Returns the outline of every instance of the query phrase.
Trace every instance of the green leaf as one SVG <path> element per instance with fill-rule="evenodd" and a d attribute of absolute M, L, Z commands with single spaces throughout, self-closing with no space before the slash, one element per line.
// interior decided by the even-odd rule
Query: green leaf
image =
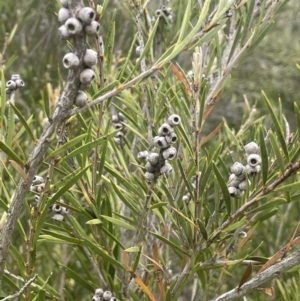
<path fill-rule="evenodd" d="M 274 191 L 279 192 L 283 192 L 287 191 L 290 192 L 299 191 L 300 183 L 300 181 L 295 182 L 290 184 L 280 186 L 275 188 Z"/>
<path fill-rule="evenodd" d="M 212 162 L 214 171 L 215 174 L 218 182 L 222 191 L 228 215 L 230 215 L 231 209 L 231 201 L 230 196 L 226 183 L 223 178 L 223 177 L 220 172 L 215 163 L 216 162 Z"/>
<path fill-rule="evenodd" d="M 64 265 L 59 263 L 61 270 L 63 270 L 66 274 L 69 277 L 75 280 L 75 283 L 77 283 L 88 291 L 93 292 L 95 289 L 95 287 L 90 283 L 80 276 L 80 274 L 77 270 L 77 272 L 68 267 Z"/>
<path fill-rule="evenodd" d="M 92 149 L 98 145 L 99 145 L 105 142 L 116 134 L 119 131 L 113 131 L 113 132 L 107 135 L 102 136 L 99 138 L 95 140 L 85 144 L 80 147 L 77 148 L 73 151 L 68 154 L 69 155 L 64 156 L 60 162 L 60 163 L 64 162 L 69 159 L 80 154 L 85 153 L 91 149 Z"/>
<path fill-rule="evenodd" d="M 20 111 L 10 102 L 10 105 L 13 109 L 15 114 L 17 115 L 25 129 L 27 131 L 31 138 L 34 144 L 36 144 L 36 140 L 33 133 L 30 128 L 24 117 Z"/>
<path fill-rule="evenodd" d="M 102 221 L 99 219 L 93 219 L 88 221 L 87 220 L 86 224 L 93 225 L 102 224 Z"/>
<path fill-rule="evenodd" d="M 206 240 L 208 239 L 208 235 L 205 227 L 203 223 L 198 219 L 197 222 L 200 229 L 200 231 L 205 241 Z"/>
<path fill-rule="evenodd" d="M 53 204 L 66 192 L 84 175 L 89 168 L 90 168 L 91 164 L 80 170 L 79 169 L 78 173 L 75 173 L 73 177 L 65 183 L 65 185 L 60 188 L 51 198 L 49 206 Z"/>
<path fill-rule="evenodd" d="M 25 164 L 24 163 L 17 154 L 13 152 L 11 148 L 3 142 L 1 140 L 0 143 L 0 149 L 10 158 L 15 161 L 22 167 L 24 167 Z"/>
<path fill-rule="evenodd" d="M 242 219 L 237 222 L 232 224 L 225 229 L 224 232 L 230 232 L 237 229 L 238 228 L 242 226 L 246 223 L 246 217 L 243 217 Z"/>
<path fill-rule="evenodd" d="M 110 217 L 111 216 L 101 215 L 101 217 L 118 226 L 124 228 L 128 229 L 132 231 L 136 231 L 136 227 L 135 227 L 124 222 L 118 219 Z"/>
<path fill-rule="evenodd" d="M 152 210 L 156 208 L 164 207 L 170 203 L 168 202 L 160 202 L 155 204 L 154 204 L 149 207 L 150 210 Z"/>
<path fill-rule="evenodd" d="M 273 122 L 274 128 L 275 131 L 277 135 L 282 148 L 285 155 L 288 161 L 289 161 L 289 156 L 285 139 L 283 129 L 278 120 L 273 110 L 272 106 L 263 90 L 262 93 L 263 94 L 266 106 L 267 107 Z"/>
<path fill-rule="evenodd" d="M 46 161 L 51 158 L 59 155 L 66 152 L 68 150 L 75 146 L 79 143 L 83 141 L 84 141 L 85 137 L 86 139 L 87 133 L 80 135 L 76 137 L 64 144 L 60 147 L 56 149 L 47 156 L 48 157 L 43 160 Z"/>
<path fill-rule="evenodd" d="M 154 232 L 150 231 L 149 233 L 153 234 L 156 237 L 160 240 L 168 245 L 173 249 L 175 249 L 179 251 L 180 251 L 180 253 L 186 254 L 186 252 L 181 248 L 179 244 L 176 244 L 172 242 L 166 238 Z"/>
<path fill-rule="evenodd" d="M 274 151 L 278 164 L 281 170 L 282 174 L 284 174 L 285 170 L 286 170 L 284 162 L 284 159 L 279 148 L 277 140 L 273 133 L 270 130 L 269 135 L 269 139 L 271 143 L 273 151 Z"/>
<path fill-rule="evenodd" d="M 188 28 L 190 22 L 191 10 L 191 1 L 187 1 L 185 9 L 185 13 L 182 21 L 180 30 L 178 39 L 177 40 L 177 44 L 178 44 L 183 40 L 186 35 L 186 32 Z"/>
<path fill-rule="evenodd" d="M 107 64 L 106 63 L 107 69 L 107 73 L 110 74 L 111 72 L 111 67 L 113 59 L 114 48 L 115 34 L 115 20 L 116 10 L 114 10 L 112 15 L 111 16 L 111 21 L 110 25 L 108 29 L 105 47 L 106 60 Z"/>
<path fill-rule="evenodd" d="M 248 212 L 248 214 L 250 214 L 261 211 L 264 211 L 270 208 L 271 209 L 278 206 L 283 204 L 287 204 L 287 203 L 286 199 L 282 198 L 275 198 L 277 199 L 273 199 L 262 205 Z"/>
<path fill-rule="evenodd" d="M 81 245 L 83 241 L 77 238 L 71 237 L 72 236 L 62 234 L 56 231 L 52 231 L 44 229 L 43 232 L 47 235 L 40 235 L 40 238 L 46 240 L 47 243 L 47 237 L 52 238 L 56 238 L 65 241 L 66 243 L 73 244 Z"/>
<path fill-rule="evenodd" d="M 265 187 L 268 177 L 268 168 L 269 170 L 268 161 L 268 155 L 266 146 L 264 138 L 264 135 L 262 127 L 261 126 L 259 130 L 260 146 L 260 150 L 261 158 L 262 158 L 261 162 L 262 178 L 263 184 Z"/>
<path fill-rule="evenodd" d="M 124 250 L 126 252 L 140 252 L 141 250 L 141 248 L 136 246 L 135 247 L 131 247 Z"/>
<path fill-rule="evenodd" d="M 110 256 L 107 251 L 102 248 L 98 245 L 94 243 L 88 238 L 83 237 L 82 239 L 84 240 L 84 245 L 88 246 L 91 250 L 92 251 L 96 253 L 94 254 L 99 254 L 102 259 L 107 261 L 111 263 L 113 265 L 120 268 L 122 270 L 124 270 L 125 269 L 121 262 Z"/>
<path fill-rule="evenodd" d="M 273 208 L 273 209 L 268 211 L 264 211 L 259 214 L 258 215 L 257 217 L 256 215 L 255 222 L 261 222 L 277 214 L 278 212 L 278 208 Z"/>

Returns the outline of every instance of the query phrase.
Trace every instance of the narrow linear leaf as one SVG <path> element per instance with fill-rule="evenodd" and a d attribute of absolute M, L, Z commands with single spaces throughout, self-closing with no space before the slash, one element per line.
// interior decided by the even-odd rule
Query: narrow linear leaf
<path fill-rule="evenodd" d="M 13 160 L 9 160 L 9 162 L 12 166 L 18 173 L 23 179 L 26 182 L 24 183 L 28 183 L 28 178 L 24 170 L 18 163 Z"/>
<path fill-rule="evenodd" d="M 136 246 L 135 247 L 131 247 L 124 250 L 126 252 L 140 252 L 141 250 L 141 248 Z"/>
<path fill-rule="evenodd" d="M 76 174 L 70 180 L 65 183 L 65 185 L 60 188 L 52 197 L 50 203 L 50 205 L 54 203 L 77 182 L 86 172 L 90 167 L 92 165 L 90 164 Z"/>
<path fill-rule="evenodd" d="M 109 255 L 108 252 L 96 244 L 91 241 L 90 238 L 88 238 L 82 237 L 83 241 L 84 241 L 84 245 L 88 246 L 94 252 L 99 255 L 103 259 L 101 260 L 105 260 L 109 262 L 113 265 L 120 268 L 120 269 L 124 270 L 124 267 L 121 262 L 120 262 L 114 258 Z"/>
<path fill-rule="evenodd" d="M 260 143 L 260 151 L 262 160 L 261 160 L 262 178 L 264 187 L 265 186 L 268 178 L 268 171 L 269 167 L 268 162 L 268 155 L 264 137 L 263 129 L 260 127 L 259 133 Z"/>
<path fill-rule="evenodd" d="M 101 223 L 103 222 L 99 219 L 94 219 L 87 221 L 86 224 L 91 225 L 103 224 Z"/>
<path fill-rule="evenodd" d="M 22 167 L 25 165 L 17 154 L 13 152 L 11 148 L 7 145 L 4 142 L 0 141 L 0 148 L 8 157 L 12 159 L 16 162 Z"/>
<path fill-rule="evenodd" d="M 21 112 L 16 108 L 12 102 L 10 102 L 10 105 L 14 112 L 18 117 L 20 121 L 24 127 L 27 132 L 30 136 L 34 144 L 36 144 L 36 139 L 27 122 Z"/>
<path fill-rule="evenodd" d="M 134 231 L 136 231 L 136 227 L 133 226 L 118 219 L 110 217 L 110 216 L 101 215 L 101 217 L 110 222 L 120 227 L 128 229 Z"/>
<path fill-rule="evenodd" d="M 277 118 L 270 102 L 263 90 L 262 93 L 263 94 L 266 106 L 267 107 L 271 117 L 274 125 L 274 129 L 279 139 L 280 144 L 287 159 L 289 160 L 289 156 L 283 130 Z"/>
<path fill-rule="evenodd" d="M 237 290 L 239 291 L 239 290 L 244 283 L 248 280 L 252 272 L 252 263 L 250 263 L 247 268 L 241 279 Z"/>
<path fill-rule="evenodd" d="M 65 152 L 75 146 L 79 143 L 83 141 L 87 135 L 87 133 L 81 135 L 76 137 L 64 144 L 60 147 L 55 150 L 49 154 L 47 158 L 44 159 L 44 161 L 46 161 L 50 158 L 57 156 Z"/>
<path fill-rule="evenodd" d="M 91 142 L 87 143 L 82 146 L 77 148 L 73 151 L 68 154 L 69 155 L 64 156 L 60 162 L 61 163 L 75 156 L 85 153 L 91 149 L 92 149 L 98 145 L 99 145 L 105 142 L 116 134 L 119 131 L 114 131 L 109 134 L 101 137 Z"/>
<path fill-rule="evenodd" d="M 141 280 L 129 266 L 125 265 L 126 270 L 130 273 L 132 277 L 140 287 L 145 294 L 149 297 L 151 301 L 156 301 L 156 299 L 152 293 L 151 292 L 147 285 Z"/>
<path fill-rule="evenodd" d="M 113 57 L 113 52 L 115 37 L 115 19 L 116 11 L 115 9 L 111 17 L 111 21 L 110 26 L 109 26 L 106 40 L 105 49 L 107 65 L 107 73 L 110 74 L 111 72 L 111 68 Z"/>
<path fill-rule="evenodd" d="M 216 165 L 215 162 L 212 162 L 215 175 L 222 191 L 224 200 L 228 215 L 230 215 L 231 209 L 231 201 L 229 192 L 225 181 L 224 180 L 222 175 Z"/>
<path fill-rule="evenodd" d="M 95 287 L 79 275 L 81 274 L 64 265 L 59 263 L 60 267 L 68 276 L 76 281 L 75 283 L 81 283 L 79 284 L 87 290 L 90 291 L 94 291 L 95 289 Z"/>
<path fill-rule="evenodd" d="M 272 147 L 272 148 L 274 152 L 279 166 L 281 170 L 282 174 L 284 174 L 286 167 L 285 169 L 284 159 L 280 150 L 279 147 L 277 140 L 274 134 L 270 130 L 269 139 L 271 143 Z"/>
<path fill-rule="evenodd" d="M 162 236 L 154 232 L 150 231 L 149 233 L 153 234 L 156 237 L 160 240 L 168 245 L 172 248 L 174 248 L 181 252 L 181 253 L 186 254 L 186 252 L 181 248 L 180 247 L 180 246 L 174 243 Z"/>

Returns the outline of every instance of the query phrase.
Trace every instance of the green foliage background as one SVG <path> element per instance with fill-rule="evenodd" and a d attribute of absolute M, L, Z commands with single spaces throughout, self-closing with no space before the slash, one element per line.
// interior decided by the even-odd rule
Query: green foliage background
<path fill-rule="evenodd" d="M 299 221 L 298 176 L 288 179 L 283 185 L 296 184 L 262 198 L 264 207 L 253 207 L 237 220 L 236 224 L 224 230 L 211 246 L 198 254 L 192 250 L 195 227 L 192 222 L 195 208 L 191 205 L 187 206 L 181 201 L 187 187 L 192 191 L 190 180 L 195 173 L 192 116 L 189 109 L 190 98 L 180 82 L 174 76 L 167 65 L 156 78 L 148 78 L 141 84 L 124 91 L 104 104 L 100 143 L 96 191 L 92 191 L 93 163 L 94 148 L 89 147 L 96 138 L 98 115 L 97 107 L 71 118 L 66 128 L 70 142 L 82 134 L 82 139 L 70 147 L 70 151 L 83 146 L 82 151 L 74 156 L 78 169 L 72 169 L 67 159 L 56 166 L 51 179 L 51 195 L 42 204 L 45 220 L 39 220 L 32 254 L 26 250 L 30 230 L 33 225 L 32 212 L 33 192 L 26 197 L 26 206 L 14 235 L 6 268 L 12 273 L 26 279 L 30 278 L 26 264 L 29 255 L 34 272 L 38 274 L 37 287 L 26 290 L 21 299 L 42 300 L 44 291 L 48 300 L 90 300 L 96 288 L 101 287 L 111 290 L 121 300 L 122 284 L 127 275 L 122 264 L 126 248 L 144 246 L 146 255 L 153 257 L 152 245 L 163 245 L 159 259 L 164 271 L 172 270 L 164 283 L 167 294 L 176 286 L 176 279 L 171 277 L 180 273 L 188 259 L 184 254 L 191 252 L 195 264 L 174 298 L 180 300 L 208 300 L 237 286 L 246 268 L 240 264 L 216 265 L 212 259 L 245 260 L 256 259 L 260 264 L 255 271 L 291 239 Z M 262 191 L 265 183 L 261 176 L 253 181 L 244 199 L 231 200 L 231 211 L 219 202 L 222 197 L 221 185 L 226 185 L 230 167 L 235 161 L 246 162 L 242 146 L 253 140 L 261 145 L 268 130 L 272 128 L 271 139 L 265 144 L 269 169 L 267 183 L 271 183 L 289 164 L 298 161 L 299 151 L 297 118 L 293 103 L 299 99 L 299 71 L 296 66 L 300 59 L 299 44 L 295 38 L 299 32 L 300 1 L 291 0 L 275 18 L 275 24 L 257 48 L 234 70 L 217 106 L 203 127 L 200 138 L 207 136 L 225 118 L 224 127 L 201 147 L 199 169 L 208 181 L 199 188 L 202 205 L 199 212 L 201 234 L 205 242 L 223 222 L 249 199 Z M 34 136 L 38 139 L 47 121 L 44 108 L 43 89 L 47 85 L 52 112 L 67 72 L 62 68 L 61 59 L 71 46 L 58 38 L 58 24 L 56 14 L 60 7 L 59 2 L 33 0 L 14 2 L 0 0 L 1 22 L 0 46 L 10 41 L 0 62 L 6 79 L 18 72 L 27 85 L 16 98 L 16 105 L 28 122 Z M 142 113 L 144 97 L 149 97 L 154 134 L 170 113 L 179 113 L 183 121 L 177 132 L 180 139 L 181 157 L 173 162 L 174 174 L 167 179 L 161 179 L 152 192 L 148 225 L 158 238 L 145 232 L 137 245 L 131 245 L 131 239 L 135 235 L 145 200 L 150 192 L 149 187 L 143 176 L 143 163 L 134 156 L 138 151 L 150 149 L 147 139 L 148 124 Z M 134 52 L 137 42 L 132 43 L 136 30 L 133 10 L 124 1 L 108 1 L 108 6 L 100 21 L 101 31 L 106 47 L 106 65 L 111 55 L 112 63 L 106 74 L 106 85 L 113 84 L 129 57 L 129 62 L 120 81 L 139 74 L 139 68 L 134 69 L 137 58 Z M 273 281 L 268 287 L 275 286 L 274 300 L 297 300 L 299 296 L 299 271 L 295 269 L 281 276 L 281 281 Z M 175 20 L 171 29 L 162 26 L 158 28 L 164 49 L 173 43 L 175 34 L 179 31 L 185 10 L 185 1 L 175 0 L 170 2 Z M 20 177 L 9 164 L 5 164 L 1 185 L 1 212 L 6 211 Z M 159 300 L 160 292 L 155 281 L 153 262 L 146 261 L 135 248 L 126 254 L 134 264 L 140 262 L 136 272 L 141 276 L 146 270 L 148 286 Z M 35 144 L 21 124 L 17 124 L 12 148 L 25 163 Z M 127 119 L 128 132 L 124 148 L 119 148 L 114 142 L 111 115 L 118 111 L 123 112 Z M 56 222 L 46 216 L 47 208 L 58 199 L 54 199 L 55 194 L 61 194 L 71 213 L 64 222 Z M 192 66 L 192 50 L 181 53 L 173 62 L 186 78 Z M 5 275 L 3 291 L 10 295 L 21 287 L 23 283 Z M 240 243 L 236 229 L 254 232 L 244 248 L 238 253 L 235 248 Z M 287 127 L 283 115 L 287 118 L 294 136 L 288 146 L 279 145 L 280 135 L 285 136 Z M 134 286 L 127 297 L 133 300 L 148 300 L 146 295 Z M 247 296 L 247 300 L 271 300 L 267 295 L 257 292 Z M 89 92 L 90 99 L 105 93 L 94 83 Z M 148 66 L 155 61 L 155 52 L 151 49 L 145 58 Z M 91 261 L 98 266 L 106 283 L 100 283 Z M 46 176 L 49 160 L 45 160 L 39 171 L 39 175 Z M 152 1 L 149 6 L 149 15 L 154 15 L 158 5 Z M 148 37 L 149 25 L 143 15 L 144 35 Z M 136 135 L 139 139 L 134 154 L 130 151 Z M 190 20 L 193 25 L 198 12 L 193 8 Z M 274 129 L 274 120 L 270 116 L 273 111 L 280 127 Z M 109 32 L 115 18 L 115 39 Z M 167 233 L 170 220 L 176 234 Z M 244 95 L 249 101 L 250 107 L 245 106 Z M 65 157 L 65 148 L 58 156 Z M 92 48 L 95 41 L 90 38 L 89 42 Z M 201 92 L 205 96 L 207 92 L 203 86 Z M 257 110 L 253 116 L 251 110 L 254 106 Z M 114 46 L 111 54 L 107 46 Z M 54 151 L 54 143 L 47 155 Z M 217 178 L 218 170 L 223 179 Z M 266 97 L 260 92 L 264 89 Z M 212 6 L 220 1 L 213 1 Z"/>

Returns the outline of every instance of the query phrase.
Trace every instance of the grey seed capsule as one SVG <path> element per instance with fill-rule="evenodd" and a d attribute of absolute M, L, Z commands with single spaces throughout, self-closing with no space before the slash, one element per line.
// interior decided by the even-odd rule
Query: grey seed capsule
<path fill-rule="evenodd" d="M 86 104 L 88 98 L 86 93 L 82 91 L 79 90 L 77 93 L 76 98 L 75 96 L 74 104 L 78 107 L 84 107 Z"/>
<path fill-rule="evenodd" d="M 155 169 L 155 166 L 153 165 L 149 162 L 148 161 L 145 165 L 146 172 L 147 171 L 152 173 Z"/>
<path fill-rule="evenodd" d="M 14 80 L 10 80 L 6 82 L 6 87 L 10 90 L 15 90 L 17 87 L 16 82 Z"/>
<path fill-rule="evenodd" d="M 161 174 L 169 175 L 173 170 L 173 168 L 170 164 L 166 162 L 161 168 L 160 171 Z"/>
<path fill-rule="evenodd" d="M 99 288 L 95 290 L 95 295 L 96 295 L 100 297 L 104 296 L 103 295 L 103 291 L 104 292 L 102 288 Z"/>
<path fill-rule="evenodd" d="M 70 52 L 70 53 L 65 54 L 62 61 L 65 68 L 70 69 L 72 70 L 77 68 L 79 65 L 79 59 L 74 53 Z"/>
<path fill-rule="evenodd" d="M 174 126 L 178 126 L 180 124 L 181 120 L 180 116 L 176 114 L 171 114 L 173 115 L 169 116 L 168 121 L 169 124 L 174 127 Z"/>
<path fill-rule="evenodd" d="M 53 219 L 57 221 L 63 221 L 64 218 L 63 215 L 59 214 L 55 213 L 57 214 L 54 214 Z"/>
<path fill-rule="evenodd" d="M 172 133 L 168 134 L 170 135 L 165 136 L 165 138 L 168 144 L 172 144 L 176 143 L 178 139 L 176 133 L 174 132 Z"/>
<path fill-rule="evenodd" d="M 59 213 L 61 213 L 62 209 L 62 208 L 63 207 L 58 204 L 53 204 L 51 207 L 52 212 Z"/>
<path fill-rule="evenodd" d="M 177 151 L 174 147 L 170 147 L 166 149 L 162 152 L 162 154 L 164 159 L 168 160 L 172 160 L 176 157 Z"/>
<path fill-rule="evenodd" d="M 89 36 L 94 36 L 98 34 L 100 30 L 100 24 L 98 22 L 94 21 L 92 21 L 92 22 L 84 27 L 84 29 L 85 33 Z"/>
<path fill-rule="evenodd" d="M 166 140 L 165 137 L 161 136 L 158 136 L 154 137 L 153 141 L 153 145 L 160 148 L 167 148 L 169 145 Z"/>
<path fill-rule="evenodd" d="M 112 295 L 113 294 L 109 291 L 105 291 L 103 294 L 103 300 L 105 300 L 109 301 L 111 299 Z"/>
<path fill-rule="evenodd" d="M 84 64 L 89 67 L 91 67 L 97 64 L 97 52 L 92 49 L 87 49 L 83 59 Z"/>
<path fill-rule="evenodd" d="M 172 127 L 169 123 L 163 123 L 159 129 L 158 130 L 158 135 L 160 136 L 164 136 L 169 135 L 174 131 Z"/>
<path fill-rule="evenodd" d="M 157 153 L 149 153 L 149 154 L 146 158 L 147 162 L 149 162 L 153 165 L 157 164 L 159 160 L 159 154 Z"/>
<path fill-rule="evenodd" d="M 32 185 L 36 185 L 44 183 L 44 178 L 40 176 L 36 175 L 33 177 Z"/>
<path fill-rule="evenodd" d="M 142 151 L 138 153 L 137 158 L 140 159 L 146 159 L 146 158 L 149 154 L 149 152 L 147 151 Z"/>
<path fill-rule="evenodd" d="M 70 37 L 70 34 L 67 27 L 65 26 L 67 25 L 63 25 L 58 28 L 60 35 L 61 39 L 66 39 Z"/>
<path fill-rule="evenodd" d="M 20 79 L 17 79 L 15 82 L 17 87 L 20 88 L 24 87 L 25 85 L 24 81 Z"/>
<path fill-rule="evenodd" d="M 82 30 L 82 25 L 80 21 L 76 18 L 72 17 L 66 21 L 65 26 L 66 26 L 69 33 L 69 34 L 74 35 L 79 34 Z"/>
<path fill-rule="evenodd" d="M 259 154 L 259 149 L 258 145 L 254 142 L 252 142 L 248 143 L 248 144 L 244 146 L 244 149 L 247 155 L 255 154 Z"/>
<path fill-rule="evenodd" d="M 154 180 L 155 176 L 154 174 L 150 172 L 146 172 L 144 175 L 146 179 L 146 180 L 150 181 Z"/>
<path fill-rule="evenodd" d="M 261 163 L 261 159 L 260 155 L 256 154 L 250 154 L 249 156 L 248 154 L 247 161 L 248 165 L 251 165 L 249 166 L 254 167 L 260 164 Z"/>
<path fill-rule="evenodd" d="M 85 69 L 80 73 L 79 79 L 80 77 L 80 82 L 84 84 L 88 84 L 92 82 L 96 77 L 96 76 L 93 70 L 89 68 Z"/>
<path fill-rule="evenodd" d="M 88 7 L 84 7 L 79 11 L 78 15 L 79 19 L 83 22 L 89 24 L 93 21 L 94 21 L 95 17 L 95 12 L 92 8 Z"/>
<path fill-rule="evenodd" d="M 60 8 L 60 9 L 58 13 L 58 18 L 59 22 L 63 24 L 71 17 L 71 13 L 70 10 L 64 7 Z"/>
<path fill-rule="evenodd" d="M 18 74 L 14 74 L 11 76 L 11 80 L 15 81 L 19 79 L 20 79 L 20 75 Z"/>
<path fill-rule="evenodd" d="M 239 162 L 235 162 L 231 167 L 230 169 L 232 173 L 236 175 L 237 176 L 238 176 L 244 173 L 245 167 Z"/>
<path fill-rule="evenodd" d="M 103 300 L 102 297 L 95 295 L 94 295 L 92 299 L 92 301 L 99 301 Z"/>
<path fill-rule="evenodd" d="M 66 8 L 68 8 L 68 0 L 60 0 L 61 5 Z"/>

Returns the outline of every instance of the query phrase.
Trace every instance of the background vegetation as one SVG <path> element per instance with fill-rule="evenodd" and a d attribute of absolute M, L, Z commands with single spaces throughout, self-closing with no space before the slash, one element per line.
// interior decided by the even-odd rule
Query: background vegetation
<path fill-rule="evenodd" d="M 111 290 L 119 300 L 212 300 L 254 277 L 273 255 L 290 242 L 297 246 L 299 211 L 299 179 L 296 167 L 300 152 L 298 138 L 300 116 L 297 104 L 299 97 L 299 44 L 295 38 L 299 32 L 300 1 L 211 1 L 197 40 L 192 35 L 176 56 L 166 50 L 176 44 L 179 49 L 197 23 L 198 17 L 208 1 L 192 1 L 170 0 L 133 2 L 141 6 L 135 10 L 130 1 L 94 1 L 103 6 L 100 16 L 101 32 L 105 46 L 104 64 L 97 66 L 97 80 L 88 91 L 90 101 L 103 96 L 150 69 L 164 53 L 163 66 L 127 89 L 121 90 L 101 103 L 72 116 L 60 126 L 66 133 L 65 145 L 57 144 L 55 134 L 50 137 L 52 142 L 37 174 L 45 178 L 49 175 L 51 182 L 38 207 L 34 199 L 37 193 L 29 192 L 26 196 L 23 210 L 13 235 L 6 264 L 1 294 L 3 298 L 18 291 L 37 273 L 37 278 L 19 296 L 19 300 L 91 300 L 96 288 Z M 48 110 L 52 116 L 68 75 L 61 62 L 64 55 L 72 49 L 72 41 L 62 41 L 58 34 L 57 12 L 61 6 L 59 2 L 25 1 L 0 1 L 1 21 L 0 43 L 2 50 L 0 61 L 2 74 L 1 113 L 5 107 L 5 82 L 17 72 L 27 85 L 16 94 L 16 107 L 25 120 L 13 125 L 9 124 L 7 108 L 1 122 L 1 147 L 2 151 L 0 201 L 3 227 L 19 181 L 24 175 L 19 167 L 32 158 L 31 154 L 48 123 Z M 144 178 L 144 162 L 136 157 L 138 152 L 152 149 L 152 138 L 170 114 L 180 114 L 182 122 L 176 129 L 178 156 L 171 164 L 174 170 L 168 177 L 161 176 L 157 182 L 149 183 Z M 239 199 L 229 198 L 226 191 L 231 166 L 236 160 L 246 165 L 246 156 L 242 147 L 253 140 L 261 147 L 262 172 L 252 180 L 244 196 Z M 246 300 L 298 300 L 300 274 L 298 265 L 268 282 L 246 296 Z M 115 141 L 116 132 L 110 118 L 119 111 L 125 115 L 127 132 L 121 148 Z M 57 221 L 48 213 L 50 205 L 57 202 L 70 210 L 64 221 Z M 201 46 L 200 62 L 203 78 L 189 75 L 198 60 L 192 57 L 196 46 Z M 162 18 L 157 21 L 156 11 L 164 5 L 172 8 L 173 23 Z M 228 67 L 252 35 L 252 43 L 234 65 Z M 145 60 L 145 68 L 135 51 L 142 39 L 146 46 L 142 56 Z M 211 28 L 207 28 L 216 7 L 225 7 Z M 229 44 L 230 27 L 237 28 L 236 43 Z M 279 2 L 277 11 L 262 22 L 269 8 Z M 218 86 L 218 80 L 227 69 L 231 75 Z M 87 43 L 96 50 L 95 38 L 87 38 Z M 189 191 L 192 200 L 188 203 L 181 201 Z M 290 246 L 272 264 L 286 256 Z M 228 44 L 231 55 L 225 61 Z M 7 137 L 7 128 L 12 136 L 11 142 Z M 101 76 L 101 67 L 104 71 L 105 82 Z M 197 177 L 196 187 L 190 182 Z M 137 35 L 139 25 L 143 37 Z M 139 9 L 144 8 L 138 20 Z M 19 159 L 12 157 L 13 151 Z"/>

